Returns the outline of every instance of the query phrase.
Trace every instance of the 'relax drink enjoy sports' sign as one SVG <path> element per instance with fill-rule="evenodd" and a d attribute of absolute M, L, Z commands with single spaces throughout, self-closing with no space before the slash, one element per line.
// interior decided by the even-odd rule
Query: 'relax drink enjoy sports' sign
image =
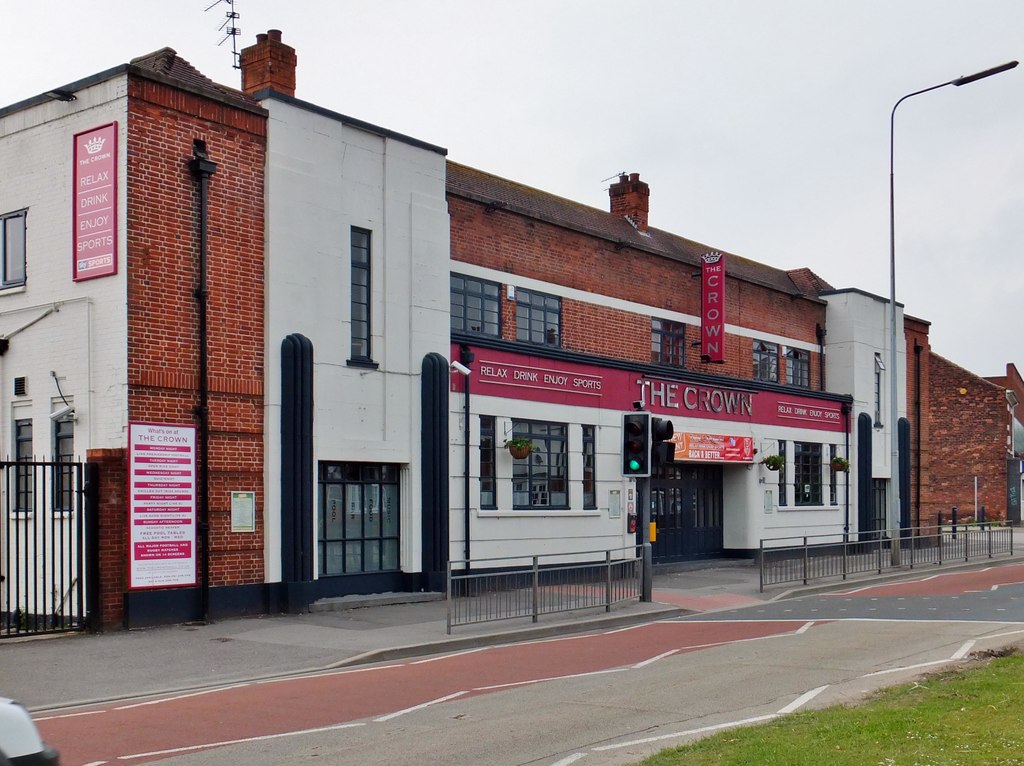
<path fill-rule="evenodd" d="M 117 122 L 74 135 L 73 206 L 73 279 L 77 281 L 116 274 L 117 268 Z"/>

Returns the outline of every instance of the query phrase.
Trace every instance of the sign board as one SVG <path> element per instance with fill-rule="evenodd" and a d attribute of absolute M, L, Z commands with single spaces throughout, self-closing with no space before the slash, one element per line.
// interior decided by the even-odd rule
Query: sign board
<path fill-rule="evenodd" d="M 231 491 L 231 532 L 256 532 L 255 513 L 255 492 L 249 491 Z"/>
<path fill-rule="evenodd" d="M 129 429 L 129 588 L 146 588 L 188 586 L 196 584 L 196 430 L 193 426 L 161 424 L 131 423 Z"/>
<path fill-rule="evenodd" d="M 724 310 L 725 290 L 725 263 L 724 254 L 717 252 L 711 252 L 702 254 L 701 346 L 702 361 L 721 364 L 725 361 L 724 354 L 725 324 Z"/>
<path fill-rule="evenodd" d="M 691 462 L 737 462 L 752 463 L 754 451 L 753 438 L 749 436 L 738 437 L 726 435 L 682 432 L 673 435 L 672 441 L 675 445 L 675 460 Z"/>
<path fill-rule="evenodd" d="M 74 135 L 73 149 L 73 279 L 77 281 L 112 275 L 117 272 L 117 122 Z"/>

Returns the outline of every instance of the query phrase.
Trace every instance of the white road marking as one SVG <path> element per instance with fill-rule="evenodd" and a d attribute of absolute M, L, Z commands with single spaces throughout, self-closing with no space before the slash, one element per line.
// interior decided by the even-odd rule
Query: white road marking
<path fill-rule="evenodd" d="M 576 753 L 556 762 L 550 766 L 568 766 L 584 757 L 585 757 L 586 753 Z"/>
<path fill-rule="evenodd" d="M 795 711 L 804 705 L 830 686 L 826 684 L 806 692 L 791 703 L 779 710 L 778 715 L 785 715 Z"/>
<path fill-rule="evenodd" d="M 107 763 L 107 761 L 95 761 L 82 765 L 85 766 L 102 766 L 102 765 Z"/>
<path fill-rule="evenodd" d="M 576 678 L 581 678 L 598 675 L 623 672 L 632 669 L 632 667 L 620 667 L 610 669 L 569 675 L 526 680 L 482 687 L 475 687 L 472 691 L 488 691 L 496 689 L 508 688 L 560 680 Z"/>
<path fill-rule="evenodd" d="M 958 660 L 964 658 L 974 646 L 977 640 L 968 640 L 952 655 L 951 659 Z"/>
<path fill-rule="evenodd" d="M 863 675 L 861 678 L 866 678 L 894 673 L 904 671 L 944 664 L 948 663 L 950 660 L 938 660 L 906 666 L 877 671 Z"/>
<path fill-rule="evenodd" d="M 467 693 L 466 691 L 460 691 L 455 693 L 408 708 L 391 713 L 374 719 L 374 722 L 384 722 L 415 711 L 459 697 Z"/>
<path fill-rule="evenodd" d="M 1007 637 L 1017 635 L 1024 633 L 1024 630 L 1017 630 L 1015 631 L 1011 631 L 999 634 L 995 634 L 988 636 L 984 636 L 980 638 L 984 639 L 994 639 Z"/>
<path fill-rule="evenodd" d="M 463 651 L 446 654 L 421 660 L 415 661 L 408 664 L 415 665 L 425 664 L 441 660 L 450 659 L 459 657 L 483 651 L 489 647 L 478 647 Z"/>
<path fill-rule="evenodd" d="M 285 675 L 280 677 L 257 680 L 253 683 L 260 684 L 269 684 L 287 682 L 304 679 L 345 675 L 350 674 L 375 672 L 398 668 L 405 667 L 405 663 L 395 663 L 395 664 L 367 667 L 336 669 L 330 669 L 319 671 L 302 672 L 292 675 Z"/>
<path fill-rule="evenodd" d="M 679 649 L 673 649 L 643 661 L 637 663 L 632 666 L 635 669 L 643 668 L 659 660 L 677 653 Z"/>
<path fill-rule="evenodd" d="M 33 716 L 33 720 L 37 721 L 45 721 L 94 715 L 109 712 L 105 710 L 97 710 L 95 711 L 73 713 L 49 716 L 47 717 L 39 717 Z"/>
<path fill-rule="evenodd" d="M 601 746 L 593 748 L 594 751 L 605 751 L 624 748 L 639 744 L 684 737 L 728 728 L 732 728 L 775 719 L 778 714 L 769 714 L 751 718 L 703 727 L 695 729 L 652 737 L 638 739 L 612 745 Z"/>
<path fill-rule="evenodd" d="M 222 741 L 149 752 L 118 756 L 118 760 L 128 760 L 200 750 L 258 741 L 265 741 L 280 738 L 303 735 L 363 726 L 367 724 L 361 723 L 346 723 L 329 726 L 303 730 Z"/>
<path fill-rule="evenodd" d="M 796 635 L 801 635 L 811 628 L 815 623 L 814 621 L 807 622 L 800 628 L 796 631 Z"/>
<path fill-rule="evenodd" d="M 126 710 L 180 700 L 219 692 L 232 689 L 242 688 L 248 686 L 248 683 L 231 685 L 219 687 L 196 692 L 169 697 L 162 698 L 134 704 L 115 707 L 114 710 Z"/>

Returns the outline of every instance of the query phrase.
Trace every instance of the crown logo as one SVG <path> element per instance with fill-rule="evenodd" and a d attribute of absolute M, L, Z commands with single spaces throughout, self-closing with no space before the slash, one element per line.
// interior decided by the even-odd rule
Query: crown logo
<path fill-rule="evenodd" d="M 719 262 L 722 257 L 722 253 L 716 251 L 712 252 L 706 253 L 701 256 L 704 262 L 708 264 L 714 264 Z"/>
<path fill-rule="evenodd" d="M 96 136 L 86 141 L 84 146 L 86 151 L 89 155 L 93 155 L 101 151 L 105 143 L 105 139 L 100 136 Z"/>

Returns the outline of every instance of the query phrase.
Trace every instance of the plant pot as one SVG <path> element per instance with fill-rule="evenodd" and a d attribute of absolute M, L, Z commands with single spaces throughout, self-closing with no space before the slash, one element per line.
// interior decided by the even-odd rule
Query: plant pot
<path fill-rule="evenodd" d="M 839 472 L 847 472 L 849 465 L 841 462 L 832 462 L 831 465 L 832 470 Z"/>
<path fill-rule="evenodd" d="M 528 457 L 533 449 L 528 445 L 509 445 L 508 449 L 513 458 L 518 459 L 523 459 Z"/>

